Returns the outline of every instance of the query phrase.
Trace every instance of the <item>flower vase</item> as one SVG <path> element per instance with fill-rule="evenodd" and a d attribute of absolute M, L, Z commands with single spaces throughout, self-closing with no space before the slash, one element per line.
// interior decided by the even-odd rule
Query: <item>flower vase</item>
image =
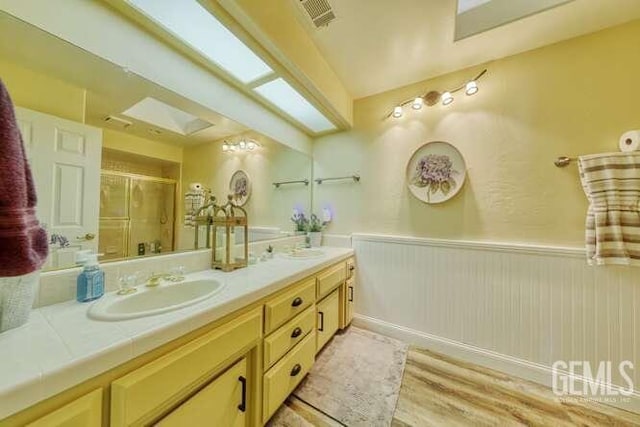
<path fill-rule="evenodd" d="M 321 246 L 322 236 L 322 232 L 309 232 L 308 234 L 311 248 L 312 247 L 319 247 Z"/>

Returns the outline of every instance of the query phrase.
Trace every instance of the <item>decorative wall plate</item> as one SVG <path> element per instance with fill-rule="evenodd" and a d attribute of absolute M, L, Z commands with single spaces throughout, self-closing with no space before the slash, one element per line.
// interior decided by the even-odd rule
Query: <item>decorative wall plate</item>
<path fill-rule="evenodd" d="M 240 206 L 244 206 L 250 198 L 251 194 L 251 183 L 250 179 L 248 175 L 245 171 L 241 170 L 237 170 L 232 176 L 229 183 L 229 189 L 230 193 L 233 197 L 233 201 L 236 205 Z"/>
<path fill-rule="evenodd" d="M 445 202 L 455 196 L 463 186 L 466 176 L 466 168 L 464 160 L 460 152 L 452 145 L 445 142 L 435 141 L 426 143 L 416 150 L 409 161 L 406 171 L 407 184 L 413 196 L 426 203 L 433 204 Z"/>

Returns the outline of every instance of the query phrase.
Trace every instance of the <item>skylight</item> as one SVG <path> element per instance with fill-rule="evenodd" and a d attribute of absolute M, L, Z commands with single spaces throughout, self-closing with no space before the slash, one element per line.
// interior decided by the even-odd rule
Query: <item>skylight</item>
<path fill-rule="evenodd" d="M 225 27 L 210 13 L 195 0 L 126 0 L 130 4 L 146 15 L 165 29 L 242 82 L 249 83 L 274 71 Z"/>
<path fill-rule="evenodd" d="M 334 125 L 319 111 L 282 78 L 278 78 L 256 88 L 255 91 L 293 118 L 301 123 L 313 132 L 321 132 L 335 129 Z"/>
<path fill-rule="evenodd" d="M 182 135 L 190 135 L 214 125 L 193 115 L 151 97 L 147 97 L 132 106 L 121 114 L 156 126 Z"/>
<path fill-rule="evenodd" d="M 457 13 L 460 14 L 465 12 L 469 10 L 480 6 L 483 4 L 487 3 L 492 0 L 458 0 L 458 8 Z"/>
<path fill-rule="evenodd" d="M 569 2 L 574 0 L 538 0 L 534 1 L 528 0 L 458 0 L 458 11 L 456 16 L 455 39 L 456 41 L 500 26 Z"/>

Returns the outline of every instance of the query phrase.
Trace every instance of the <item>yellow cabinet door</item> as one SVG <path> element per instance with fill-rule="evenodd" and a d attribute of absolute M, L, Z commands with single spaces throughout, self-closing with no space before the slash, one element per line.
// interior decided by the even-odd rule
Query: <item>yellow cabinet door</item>
<path fill-rule="evenodd" d="M 339 291 L 338 288 L 317 304 L 317 345 L 316 352 L 320 351 L 323 347 L 335 333 L 339 329 L 340 306 Z"/>
<path fill-rule="evenodd" d="M 345 298 L 346 296 L 345 307 L 345 326 L 348 326 L 351 322 L 353 318 L 354 308 L 355 279 L 353 278 L 346 281 L 346 293 Z"/>
<path fill-rule="evenodd" d="M 247 399 L 247 359 L 243 358 L 224 373 L 218 377 L 155 425 L 162 427 L 209 426 L 241 427 L 246 425 Z"/>
<path fill-rule="evenodd" d="M 28 427 L 100 427 L 102 424 L 102 389 L 98 389 L 78 399 L 28 425 Z"/>

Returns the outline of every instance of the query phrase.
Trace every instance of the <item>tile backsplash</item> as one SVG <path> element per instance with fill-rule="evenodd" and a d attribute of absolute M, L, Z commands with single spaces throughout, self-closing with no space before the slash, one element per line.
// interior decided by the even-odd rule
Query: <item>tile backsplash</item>
<path fill-rule="evenodd" d="M 210 269 L 211 262 L 211 249 L 183 252 L 104 263 L 100 265 L 105 273 L 105 292 L 118 290 L 118 278 L 123 275 L 132 274 L 136 272 L 151 273 L 167 272 L 173 266 L 184 266 L 188 273 Z M 62 270 L 43 272 L 40 279 L 39 291 L 34 304 L 34 308 L 42 307 L 75 299 L 76 295 L 76 280 L 82 268 L 71 268 Z M 277 252 L 281 252 L 285 246 L 289 246 L 304 242 L 304 236 L 295 236 L 289 238 L 257 242 L 249 244 L 249 251 L 259 256 L 271 244 Z"/>

